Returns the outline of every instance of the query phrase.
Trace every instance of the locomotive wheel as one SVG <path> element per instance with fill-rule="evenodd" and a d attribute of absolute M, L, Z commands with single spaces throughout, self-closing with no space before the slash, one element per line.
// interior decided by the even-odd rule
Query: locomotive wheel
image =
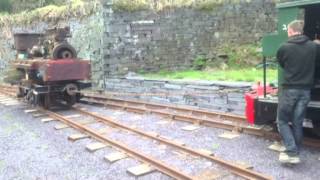
<path fill-rule="evenodd" d="M 77 85 L 73 83 L 70 83 L 65 86 L 65 91 L 67 95 L 72 96 L 76 95 L 78 90 L 78 89 Z"/>
<path fill-rule="evenodd" d="M 51 99 L 49 94 L 45 94 L 44 96 L 43 94 L 43 107 L 46 109 L 50 109 L 51 103 Z"/>
<path fill-rule="evenodd" d="M 53 59 L 64 59 L 73 58 L 77 58 L 77 53 L 76 51 L 70 44 L 66 43 L 63 43 L 56 45 L 53 50 L 52 55 Z"/>
<path fill-rule="evenodd" d="M 66 94 L 64 100 L 65 100 L 68 107 L 70 107 L 74 105 L 76 103 L 77 99 L 76 95 L 71 95 L 71 96 Z"/>
<path fill-rule="evenodd" d="M 20 98 L 24 97 L 25 94 L 24 93 L 23 88 L 19 87 L 17 94 L 17 97 Z"/>
<path fill-rule="evenodd" d="M 33 90 L 29 90 L 31 91 L 28 91 L 26 98 L 27 102 L 33 106 L 34 106 L 38 105 L 39 99 L 39 97 L 33 93 Z"/>

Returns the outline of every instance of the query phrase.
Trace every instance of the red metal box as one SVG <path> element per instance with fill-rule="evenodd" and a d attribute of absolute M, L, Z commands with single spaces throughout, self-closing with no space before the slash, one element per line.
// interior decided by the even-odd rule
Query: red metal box
<path fill-rule="evenodd" d="M 41 59 L 37 60 L 27 60 L 19 61 L 14 63 L 16 67 L 25 69 L 30 70 L 34 70 L 38 71 L 37 74 L 41 77 L 44 82 L 60 81 L 81 80 L 89 80 L 91 72 L 90 74 L 91 69 L 90 66 L 90 62 L 86 60 L 72 59 L 68 59 L 48 60 Z"/>

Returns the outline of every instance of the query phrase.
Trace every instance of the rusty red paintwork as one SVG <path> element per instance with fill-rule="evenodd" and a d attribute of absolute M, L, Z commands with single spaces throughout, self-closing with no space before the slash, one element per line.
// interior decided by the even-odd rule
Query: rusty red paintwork
<path fill-rule="evenodd" d="M 14 64 L 17 68 L 21 68 L 31 70 L 39 70 L 43 77 L 43 81 L 45 82 L 73 80 L 86 80 L 90 79 L 90 62 L 86 60 L 72 59 L 47 60 L 41 59 L 37 59 L 39 60 L 27 60 L 15 61 Z"/>

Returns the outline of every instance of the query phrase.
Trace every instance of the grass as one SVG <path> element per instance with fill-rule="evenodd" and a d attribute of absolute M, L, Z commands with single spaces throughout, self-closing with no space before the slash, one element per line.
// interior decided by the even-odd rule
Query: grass
<path fill-rule="evenodd" d="M 206 80 L 229 81 L 233 81 L 254 82 L 263 81 L 263 69 L 247 68 L 245 69 L 239 69 L 219 70 L 215 70 L 199 71 L 195 70 L 177 71 L 176 72 L 170 71 L 161 71 L 157 73 L 150 73 L 142 74 L 143 76 L 147 78 L 158 79 L 168 79 L 170 80 L 174 79 L 187 80 Z M 270 82 L 276 82 L 277 80 L 277 70 L 273 69 L 269 69 L 267 72 L 267 81 Z"/>
<path fill-rule="evenodd" d="M 20 71 L 16 70 L 17 69 L 11 66 L 9 67 L 8 67 L 3 71 L 2 76 L 2 80 L 6 83 L 17 83 L 24 75 L 24 73 Z"/>
<path fill-rule="evenodd" d="M 229 81 L 256 82 L 260 81 L 261 83 L 263 80 L 263 69 L 257 67 L 262 67 L 261 60 L 260 44 L 252 43 L 248 44 L 223 44 L 216 48 L 214 51 L 224 56 L 222 59 L 218 57 L 212 59 L 208 59 L 204 56 L 198 56 L 194 59 L 193 64 L 193 68 L 188 70 L 178 71 L 174 71 L 162 70 L 156 73 L 147 73 L 139 72 L 145 77 L 155 79 L 166 79 L 173 80 L 171 79 L 192 80 L 206 80 Z M 277 82 L 277 64 L 270 61 L 269 67 L 267 71 L 267 82 Z"/>
<path fill-rule="evenodd" d="M 13 24 L 29 24 L 35 21 L 54 21 L 60 19 L 67 19 L 73 17 L 82 17 L 87 16 L 91 14 L 96 10 L 98 6 L 97 3 L 99 1 L 90 2 L 86 2 L 82 0 L 71 0 L 71 6 L 65 5 L 60 6 L 52 5 L 47 6 L 39 8 L 29 11 L 25 11 L 15 14 L 8 14 L 4 13 L 0 14 L 0 25 Z"/>
<path fill-rule="evenodd" d="M 115 10 L 128 11 L 130 12 L 144 10 L 149 10 L 160 11 L 164 9 L 171 8 L 181 8 L 183 7 L 188 8 L 192 8 L 198 10 L 213 10 L 219 7 L 224 4 L 224 0 L 160 0 L 156 1 L 152 0 L 114 0 L 114 4 L 113 5 Z M 228 3 L 240 3 L 240 0 L 229 0 Z"/>
<path fill-rule="evenodd" d="M 255 43 L 241 44 L 229 43 L 231 44 L 223 44 L 218 46 L 216 51 L 220 54 L 224 54 L 227 55 L 227 60 L 226 64 L 229 69 L 238 69 L 242 68 L 253 67 L 258 64 L 261 63 L 262 59 L 261 52 L 260 53 L 261 46 L 259 43 Z"/>
<path fill-rule="evenodd" d="M 212 59 L 208 59 L 204 56 L 198 56 L 194 59 L 193 64 L 193 68 L 189 70 L 178 71 L 174 71 L 162 70 L 156 73 L 143 73 L 143 70 L 139 73 L 148 78 L 157 79 L 166 79 L 173 80 L 171 79 L 194 80 L 206 80 L 229 81 L 256 82 L 260 81 L 261 83 L 263 80 L 263 69 L 258 67 L 261 67 L 261 59 L 260 44 L 224 44 L 216 48 L 215 50 L 217 54 L 221 54 L 225 57 L 221 59 L 222 58 L 217 57 Z M 277 82 L 277 65 L 271 60 L 269 66 L 267 73 L 267 82 Z"/>

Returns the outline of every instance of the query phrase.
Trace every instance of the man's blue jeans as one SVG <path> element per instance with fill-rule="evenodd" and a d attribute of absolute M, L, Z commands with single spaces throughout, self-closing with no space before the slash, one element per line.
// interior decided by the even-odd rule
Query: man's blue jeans
<path fill-rule="evenodd" d="M 283 141 L 286 150 L 285 152 L 290 156 L 295 156 L 299 154 L 299 150 L 301 146 L 303 137 L 303 122 L 305 117 L 306 111 L 307 106 L 310 100 L 310 90 L 298 89 L 283 89 L 279 97 L 278 109 L 277 120 L 278 129 Z M 290 127 L 289 122 L 293 125 Z"/>

